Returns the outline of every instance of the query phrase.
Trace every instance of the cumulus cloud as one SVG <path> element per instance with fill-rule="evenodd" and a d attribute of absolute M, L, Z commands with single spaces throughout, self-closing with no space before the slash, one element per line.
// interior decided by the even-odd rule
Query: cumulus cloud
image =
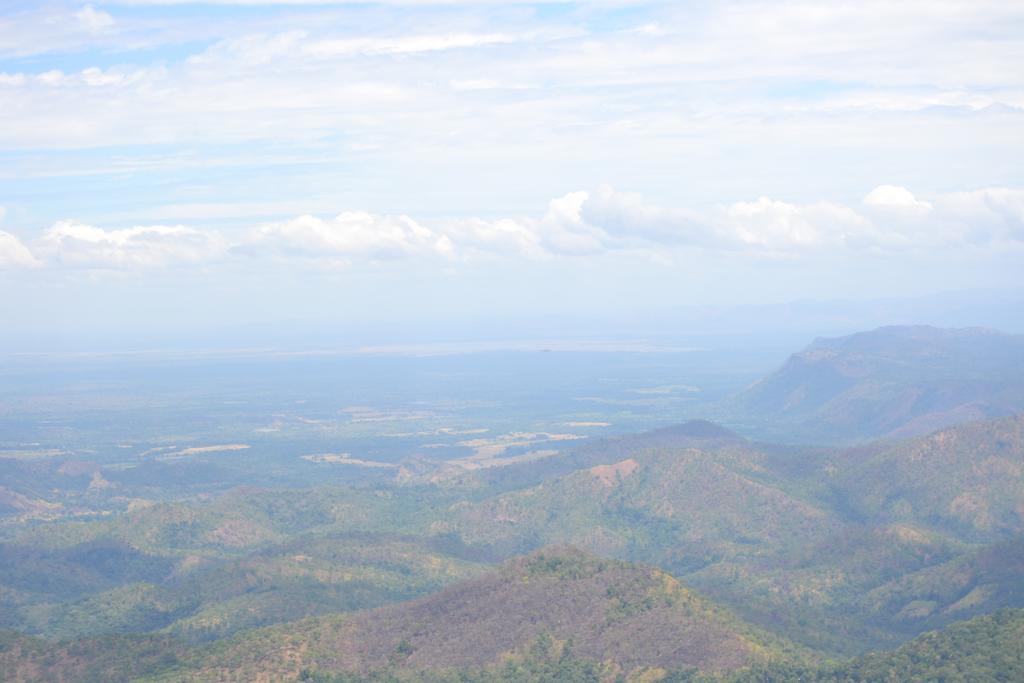
<path fill-rule="evenodd" d="M 218 233 L 181 226 L 158 225 L 108 230 L 69 220 L 56 223 L 35 242 L 32 252 L 9 233 L 0 233 L 0 266 L 52 265 L 91 268 L 140 268 L 202 263 L 227 258 L 234 253 L 290 259 L 310 259 L 339 264 L 421 258 L 461 261 L 483 258 L 518 259 L 582 258 L 605 253 L 634 251 L 669 261 L 674 250 L 684 249 L 794 256 L 830 252 L 931 250 L 1017 246 L 1024 247 L 1024 189 L 992 188 L 936 195 L 925 201 L 902 187 L 883 185 L 868 192 L 859 209 L 828 202 L 797 204 L 767 197 L 721 205 L 707 212 L 661 206 L 637 194 L 603 186 L 591 191 L 574 191 L 550 201 L 545 211 L 536 217 L 468 218 L 438 221 L 430 226 L 411 217 L 348 210 L 328 219 L 307 214 L 257 227 L 233 241 Z"/>
<path fill-rule="evenodd" d="M 310 215 L 305 215 L 283 222 L 265 226 L 260 229 L 253 247 L 269 246 L 282 252 L 309 256 L 336 257 L 359 256 L 374 259 L 391 259 L 416 254 L 431 253 L 444 256 L 451 252 L 451 241 L 405 216 L 383 216 L 361 211 L 347 211 L 339 214 L 331 219 L 323 219 Z"/>
<path fill-rule="evenodd" d="M 528 251 L 567 255 L 629 249 L 669 249 L 685 247 L 732 251 L 799 252 L 830 249 L 881 250 L 924 248 L 955 248 L 979 243 L 1024 243 L 1024 190 L 996 188 L 938 196 L 934 203 L 917 198 L 905 188 L 884 185 L 875 188 L 864 198 L 866 212 L 831 202 L 797 204 L 766 197 L 724 205 L 707 214 L 660 206 L 635 193 L 620 192 L 606 186 L 591 192 L 575 192 L 553 201 L 541 219 L 515 221 L 503 232 L 517 235 L 517 243 L 531 245 Z M 498 223 L 489 223 L 489 230 L 496 231 Z"/>
<path fill-rule="evenodd" d="M 443 227 L 444 235 L 451 246 L 450 254 L 464 257 L 475 252 L 490 253 L 499 253 L 536 258 L 546 256 L 547 252 L 541 243 L 540 237 L 535 229 L 525 221 L 510 219 L 487 220 L 475 218 L 450 222 Z"/>
<path fill-rule="evenodd" d="M 65 266 L 100 268 L 164 267 L 179 264 L 196 264 L 216 259 L 224 255 L 228 246 L 227 241 L 217 233 L 202 231 L 182 226 L 140 226 L 117 230 L 106 230 L 74 221 L 66 220 L 58 222 L 45 232 L 37 243 L 37 251 L 49 261 Z"/>
<path fill-rule="evenodd" d="M 738 202 L 704 215 L 690 210 L 664 207 L 649 201 L 637 193 L 617 191 L 607 185 L 592 191 L 574 192 L 551 202 L 542 219 L 521 221 L 515 224 L 532 236 L 529 241 L 550 253 L 568 255 L 632 249 L 668 249 L 687 247 L 723 250 L 751 250 L 782 251 L 832 247 L 858 247 L 867 239 L 878 240 L 876 230 L 868 220 L 850 208 L 828 203 L 820 203 L 802 206 L 762 197 L 754 201 Z"/>
<path fill-rule="evenodd" d="M 0 269 L 17 268 L 25 268 L 34 267 L 40 265 L 38 261 L 24 244 L 16 237 L 8 232 L 0 231 Z M 2 216 L 2 211 L 0 211 L 0 216 Z"/>
<path fill-rule="evenodd" d="M 993 242 L 1024 242 L 1024 191 L 997 189 L 942 195 L 934 203 L 918 199 L 902 187 L 878 186 L 863 200 L 868 213 L 831 202 L 796 204 L 766 197 L 724 205 L 704 214 L 684 209 L 667 208 L 646 200 L 642 195 L 602 186 L 592 191 L 574 191 L 551 201 L 543 214 L 536 218 L 460 219 L 429 228 L 405 216 L 391 217 L 351 211 L 328 220 L 305 216 L 263 228 L 257 243 L 274 243 L 280 250 L 317 256 L 347 255 L 374 258 L 392 258 L 439 254 L 458 259 L 482 255 L 531 258 L 576 257 L 627 250 L 666 253 L 678 248 L 796 254 L 836 250 L 892 250 L 950 248 Z"/>
<path fill-rule="evenodd" d="M 719 209 L 710 226 L 719 244 L 727 248 L 745 248 L 778 251 L 798 250 L 834 246 L 855 246 L 858 236 L 870 231 L 870 224 L 855 212 L 845 207 L 827 203 L 799 205 L 763 197 L 751 202 L 739 202 Z"/>
<path fill-rule="evenodd" d="M 880 185 L 865 196 L 863 203 L 868 206 L 879 209 L 888 210 L 918 215 L 923 215 L 932 211 L 933 207 L 930 202 L 918 200 L 910 191 L 903 187 L 891 185 Z"/>

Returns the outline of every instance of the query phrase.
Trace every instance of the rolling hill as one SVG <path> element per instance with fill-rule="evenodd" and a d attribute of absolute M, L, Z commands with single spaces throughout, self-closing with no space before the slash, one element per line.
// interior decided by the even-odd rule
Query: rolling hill
<path fill-rule="evenodd" d="M 974 542 L 992 542 L 1024 532 L 1024 414 L 953 426 L 923 437 L 844 451 L 830 460 L 821 475 L 834 489 L 847 511 L 858 518 L 876 523 L 913 522 Z"/>
<path fill-rule="evenodd" d="M 435 530 L 458 534 L 465 542 L 521 553 L 551 543 L 569 543 L 606 555 L 652 562 L 675 571 L 692 569 L 726 557 L 762 557 L 826 537 L 840 528 L 840 522 L 829 510 L 804 497 L 768 469 L 765 453 L 740 441 L 712 442 L 703 447 L 648 447 L 646 436 L 639 447 L 623 451 L 620 443 L 610 456 L 627 458 L 587 467 L 533 486 L 476 501 L 459 501 L 433 526 Z"/>
<path fill-rule="evenodd" d="M 485 566 L 453 555 L 442 539 L 367 532 L 334 532 L 299 536 L 232 557 L 215 554 L 144 553 L 120 541 L 102 539 L 58 549 L 32 549 L 17 545 L 0 546 L 0 606 L 3 614 L 0 627 L 61 639 L 107 634 L 163 631 L 193 642 L 226 637 L 239 631 L 325 613 L 356 610 L 409 599 L 436 591 L 453 582 L 479 573 Z"/>
<path fill-rule="evenodd" d="M 623 672 L 651 669 L 692 668 L 710 672 L 727 671 L 778 661 L 809 661 L 800 648 L 747 624 L 720 607 L 692 593 L 667 574 L 652 567 L 600 559 L 570 548 L 552 548 L 508 562 L 495 572 L 461 582 L 427 598 L 354 614 L 323 616 L 251 632 L 198 649 L 164 637 L 108 639 L 106 643 L 121 643 L 129 663 L 115 657 L 96 640 L 50 645 L 31 639 L 11 637 L 0 643 L 0 667 L 16 681 L 69 679 L 81 672 L 108 671 L 109 681 L 149 674 L 162 681 L 295 680 L 303 671 L 316 673 L 343 672 L 366 673 L 384 668 L 407 671 L 472 669 L 497 665 L 510 654 L 527 652 L 538 640 L 572 641 L 572 652 L 581 659 L 601 662 Z M 161 648 L 163 657 L 147 656 Z"/>

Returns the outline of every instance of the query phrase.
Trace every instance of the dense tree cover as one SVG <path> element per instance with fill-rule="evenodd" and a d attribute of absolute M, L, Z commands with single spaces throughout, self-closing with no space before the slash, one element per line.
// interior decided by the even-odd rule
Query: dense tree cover
<path fill-rule="evenodd" d="M 608 683 L 650 681 L 665 683 L 899 683 L 907 681 L 931 681 L 937 683 L 1007 683 L 1024 680 L 1024 610 L 1000 610 L 992 615 L 957 623 L 945 630 L 926 634 L 893 651 L 874 653 L 841 663 L 815 666 L 797 663 L 773 663 L 754 666 L 737 672 L 716 674 L 689 669 L 669 671 L 650 669 L 625 673 L 576 657 L 568 643 L 559 648 L 549 637 L 538 639 L 523 656 L 511 658 L 502 665 L 483 670 L 456 672 L 405 672 L 398 670 L 382 670 L 363 675 L 348 674 L 332 675 L 306 671 L 300 679 L 333 683 Z"/>
<path fill-rule="evenodd" d="M 394 668 L 378 670 L 365 674 L 339 673 L 322 673 L 306 670 L 300 673 L 299 680 L 315 683 L 425 683 L 600 683 L 611 680 L 625 680 L 625 676 L 611 671 L 609 667 L 575 656 L 571 641 L 558 641 L 545 633 L 538 637 L 522 655 L 509 656 L 501 665 L 485 669 L 460 671 L 412 672 Z"/>

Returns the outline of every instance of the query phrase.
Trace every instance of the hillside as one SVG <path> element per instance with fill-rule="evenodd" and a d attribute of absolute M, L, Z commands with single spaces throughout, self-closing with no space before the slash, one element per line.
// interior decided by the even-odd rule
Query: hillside
<path fill-rule="evenodd" d="M 886 327 L 845 337 L 815 340 L 809 347 L 791 357 L 782 368 L 748 388 L 729 405 L 730 414 L 749 432 L 790 441 L 840 443 L 886 436 L 910 436 L 923 434 L 948 425 L 1024 411 L 1024 337 L 976 328 L 950 329 L 917 326 L 911 327 Z"/>
<path fill-rule="evenodd" d="M 549 549 L 506 564 L 499 572 L 465 582 L 418 601 L 353 616 L 343 634 L 331 628 L 318 631 L 320 638 L 334 638 L 328 654 L 313 659 L 319 668 L 363 670 L 380 666 L 404 643 L 410 644 L 402 666 L 409 668 L 473 667 L 494 663 L 503 653 L 523 648 L 544 632 L 559 640 L 572 639 L 577 655 L 596 660 L 611 660 L 627 670 L 643 666 L 677 667 L 690 666 L 705 670 L 728 670 L 782 656 L 788 647 L 781 641 L 767 636 L 687 590 L 669 575 L 654 568 L 600 559 L 572 549 Z"/>
<path fill-rule="evenodd" d="M 843 452 L 830 460 L 822 476 L 833 488 L 849 512 L 859 518 L 877 523 L 912 521 L 972 541 L 994 541 L 1024 532 L 1024 414 L 1005 418 L 964 424 L 944 429 L 924 437 Z"/>
<path fill-rule="evenodd" d="M 740 441 L 706 443 L 704 447 L 615 449 L 602 464 L 587 467 L 564 476 L 551 478 L 540 484 L 476 501 L 454 503 L 432 529 L 459 535 L 466 543 L 522 552 L 550 543 L 570 543 L 603 554 L 652 562 L 675 571 L 691 569 L 727 557 L 764 557 L 835 533 L 840 523 L 831 512 L 801 495 L 768 469 L 766 454 Z"/>
<path fill-rule="evenodd" d="M 954 624 L 943 630 L 922 635 L 892 652 L 870 654 L 835 668 L 825 680 L 852 681 L 898 680 L 908 681 L 913 680 L 961 681 L 973 683 L 1024 680 L 1024 610 L 1012 609 Z"/>
<path fill-rule="evenodd" d="M 676 668 L 642 667 L 623 677 L 624 670 L 611 661 L 599 662 L 580 653 L 573 642 L 542 633 L 525 647 L 506 654 L 500 662 L 483 667 L 454 668 L 410 668 L 409 661 L 417 652 L 410 641 L 401 641 L 386 664 L 370 672 L 340 672 L 317 665 L 303 666 L 307 650 L 273 647 L 283 645 L 295 647 L 303 639 L 310 624 L 295 624 L 304 632 L 293 638 L 285 636 L 259 642 L 257 636 L 276 636 L 272 631 L 254 633 L 252 638 L 234 643 L 237 649 L 245 644 L 271 646 L 278 665 L 256 658 L 257 651 L 236 654 L 232 660 L 228 651 L 213 654 L 190 650 L 170 639 L 155 637 L 117 637 L 56 644 L 0 632 L 0 668 L 11 683 L 92 681 L 107 683 L 134 681 L 313 681 L 321 683 L 605 683 L 613 681 L 683 683 L 863 683 L 878 681 L 947 681 L 951 683 L 1000 683 L 1024 679 L 1024 609 L 1004 609 L 995 613 L 955 623 L 942 630 L 926 633 L 893 650 L 875 652 L 841 662 L 816 664 L 800 657 L 775 657 L 735 670 L 703 671 L 687 666 Z"/>
<path fill-rule="evenodd" d="M 509 468 L 508 476 L 478 475 L 435 483 L 295 491 L 240 489 L 215 497 L 154 504 L 135 502 L 119 514 L 7 527 L 0 550 L 13 561 L 0 565 L 0 627 L 57 639 L 120 633 L 168 633 L 190 642 L 207 642 L 306 617 L 371 608 L 423 596 L 486 570 L 488 565 L 550 545 L 571 544 L 601 556 L 658 566 L 750 622 L 827 654 L 844 657 L 895 645 L 926 630 L 1001 607 L 1024 607 L 1014 541 L 1023 534 L 1017 515 L 1024 505 L 1020 479 L 1022 418 L 1014 417 L 956 426 L 924 437 L 837 450 L 752 443 L 706 422 L 590 442 L 561 456 Z"/>
<path fill-rule="evenodd" d="M 874 617 L 889 619 L 892 628 L 912 633 L 943 627 L 953 621 L 990 613 L 1005 607 L 1024 607 L 1024 538 L 1016 538 L 1010 541 L 986 546 L 975 552 L 959 556 L 945 562 L 905 574 L 868 592 L 863 605 Z"/>
<path fill-rule="evenodd" d="M 424 595 L 483 570 L 483 565 L 453 556 L 440 539 L 425 539 L 394 534 L 337 532 L 299 536 L 282 543 L 264 545 L 233 558 L 222 553 L 185 554 L 141 552 L 120 540 L 102 539 L 56 549 L 30 548 L 18 545 L 0 546 L 6 562 L 0 564 L 0 626 L 58 639 L 118 633 L 165 631 L 195 642 L 224 637 L 238 631 L 325 613 L 357 610 Z"/>
<path fill-rule="evenodd" d="M 681 576 L 688 582 L 756 623 L 771 624 L 797 641 L 832 652 L 854 654 L 866 648 L 888 647 L 911 635 L 1005 606 L 1024 607 L 1018 545 L 1024 504 L 1024 417 L 1016 416 L 959 425 L 922 437 L 899 441 L 885 441 L 855 448 L 813 452 L 799 459 L 801 466 L 772 466 L 790 487 L 800 491 L 800 481 L 818 504 L 841 520 L 842 529 L 823 542 L 809 536 L 792 552 L 752 561 L 728 557 Z"/>
<path fill-rule="evenodd" d="M 137 663 L 129 665 L 104 650 L 96 639 L 77 645 L 48 645 L 36 640 L 10 637 L 0 653 L 0 664 L 6 672 L 21 672 L 11 680 L 59 680 L 58 672 L 108 669 L 113 672 L 159 675 L 160 680 L 293 680 L 302 672 L 367 672 L 385 667 L 401 670 L 473 669 L 498 664 L 507 653 L 525 652 L 545 637 L 559 643 L 572 642 L 572 652 L 581 659 L 603 662 L 625 672 L 649 668 L 694 668 L 705 671 L 726 671 L 774 661 L 803 661 L 800 649 L 749 625 L 683 587 L 673 577 L 651 567 L 599 559 L 570 548 L 553 548 L 507 563 L 495 572 L 462 582 L 426 598 L 355 614 L 320 617 L 247 633 L 197 650 L 160 638 L 109 640 L 120 643 Z M 166 656 L 155 660 L 145 655 L 161 646 Z"/>

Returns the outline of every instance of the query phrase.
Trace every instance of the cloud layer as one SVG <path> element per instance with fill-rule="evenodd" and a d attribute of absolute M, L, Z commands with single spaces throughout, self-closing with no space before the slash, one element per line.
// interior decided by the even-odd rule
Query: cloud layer
<path fill-rule="evenodd" d="M 149 269 L 266 257 L 282 261 L 321 260 L 328 264 L 349 266 L 412 259 L 447 263 L 479 259 L 530 260 L 579 257 L 631 250 L 665 260 L 683 249 L 793 257 L 838 253 L 1024 248 L 1024 189 L 992 188 L 943 194 L 925 201 L 901 186 L 881 185 L 868 192 L 858 208 L 827 202 L 796 204 L 766 197 L 719 206 L 707 212 L 658 206 L 636 194 L 602 186 L 594 190 L 572 192 L 550 202 L 545 212 L 537 217 L 439 220 L 430 225 L 404 215 L 394 216 L 347 210 L 329 219 L 307 214 L 228 235 L 219 230 L 157 225 L 108 230 L 70 220 L 59 221 L 27 246 L 10 233 L 0 232 L 0 266 L 7 268 L 37 267 L 107 269 Z"/>
<path fill-rule="evenodd" d="M 224 255 L 228 242 L 216 232 L 198 230 L 181 226 L 140 226 L 116 230 L 108 230 L 68 220 L 58 222 L 44 233 L 35 243 L 34 250 L 46 262 L 59 266 L 77 268 L 155 268 L 184 264 L 197 264 L 215 260 Z"/>

